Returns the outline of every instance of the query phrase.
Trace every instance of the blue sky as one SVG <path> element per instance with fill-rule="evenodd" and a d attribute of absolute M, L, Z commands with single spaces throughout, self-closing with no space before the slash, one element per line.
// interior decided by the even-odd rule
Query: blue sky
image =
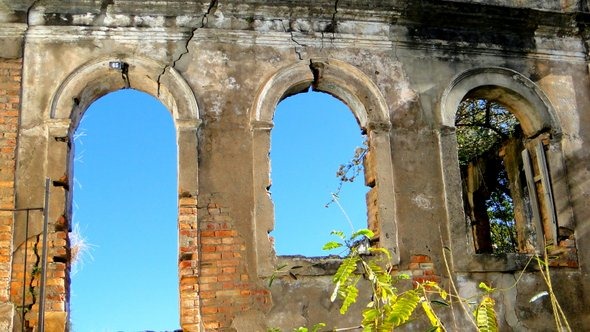
<path fill-rule="evenodd" d="M 328 94 L 317 92 L 294 95 L 284 100 L 278 105 L 274 119 L 275 125 L 271 133 L 271 196 L 275 205 L 275 230 L 271 234 L 275 239 L 276 253 L 283 255 L 301 254 L 307 256 L 327 255 L 321 249 L 326 242 L 332 239 L 329 234 L 333 230 L 341 230 L 350 235 L 352 230 L 345 213 L 351 221 L 355 229 L 366 228 L 366 211 L 364 177 L 360 176 L 357 181 L 345 184 L 339 194 L 339 202 L 344 212 L 335 204 L 325 207 L 337 190 L 339 183 L 336 173 L 340 165 L 350 161 L 354 155 L 355 149 L 363 145 L 363 138 L 359 127 L 352 113 L 345 104 Z"/>
<path fill-rule="evenodd" d="M 82 234 L 92 246 L 72 277 L 71 312 L 73 330 L 78 332 L 93 331 L 110 331 L 171 330 L 178 328 L 177 251 L 177 184 L 175 131 L 171 116 L 165 107 L 151 96 L 131 90 L 121 90 L 97 100 L 87 111 L 77 131 L 75 142 L 73 222 L 78 224 Z"/>
<path fill-rule="evenodd" d="M 121 90 L 109 94 L 94 102 L 86 112 L 76 132 L 75 143 L 73 221 L 90 247 L 72 275 L 71 318 L 73 331 L 169 331 L 179 328 L 177 261 L 177 158 L 176 139 L 171 115 L 161 103 L 149 95 L 133 90 Z M 352 231 L 348 221 L 337 205 L 325 206 L 339 185 L 335 175 L 339 165 L 351 159 L 357 146 L 361 146 L 363 138 L 351 112 L 344 104 L 327 94 L 313 92 L 289 97 L 279 104 L 275 116 L 275 126 L 272 132 L 272 197 L 275 204 L 275 241 L 277 254 L 325 255 L 321 248 L 330 238 L 330 230 Z M 354 224 L 355 229 L 366 227 L 365 189 L 361 176 L 357 182 L 346 184 L 340 195 L 340 203 Z"/>

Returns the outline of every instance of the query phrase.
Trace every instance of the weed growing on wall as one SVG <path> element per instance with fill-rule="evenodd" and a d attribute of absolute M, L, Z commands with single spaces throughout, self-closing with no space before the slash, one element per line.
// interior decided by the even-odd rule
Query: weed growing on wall
<path fill-rule="evenodd" d="M 449 281 L 452 292 L 434 281 L 414 282 L 412 289 L 402 290 L 398 289 L 398 281 L 411 279 L 407 274 L 397 273 L 388 249 L 371 246 L 371 241 L 375 235 L 370 229 L 360 229 L 347 237 L 343 231 L 331 231 L 337 240 L 326 243 L 322 250 L 339 250 L 346 253 L 332 279 L 334 287 L 330 298 L 331 302 L 340 301 L 340 314 L 344 315 L 348 314 L 349 308 L 361 298 L 365 301 L 359 325 L 325 330 L 326 324 L 319 323 L 310 327 L 298 327 L 292 331 L 297 332 L 348 331 L 362 329 L 363 332 L 380 332 L 391 331 L 410 322 L 417 311 L 421 311 L 427 318 L 430 325 L 429 332 L 449 331 L 437 311 L 441 308 L 450 307 L 455 303 L 464 310 L 475 330 L 482 332 L 494 332 L 499 331 L 497 315 L 492 294 L 506 290 L 493 288 L 482 281 L 479 285 L 480 293 L 474 298 L 467 299 L 460 296 L 452 277 Z M 548 289 L 539 293 L 534 297 L 550 295 L 557 331 L 572 331 L 553 291 L 549 271 L 547 251 L 543 257 L 533 255 L 511 288 L 515 287 L 531 261 L 535 260 Z M 340 166 L 337 173 L 340 183 L 331 200 L 326 207 L 334 203 L 340 208 L 348 221 L 352 225 L 344 209 L 340 204 L 338 195 L 344 183 L 353 182 L 363 169 L 363 165 L 368 149 L 366 145 L 357 149 L 352 160 Z M 269 281 L 269 288 L 279 273 L 287 273 L 295 277 L 291 271 L 301 266 L 290 267 L 283 265 L 276 269 Z M 496 218 L 499 213 L 505 213 L 509 215 L 501 220 L 512 218 L 512 206 L 505 209 L 496 208 L 490 216 Z M 358 286 L 362 279 L 370 284 L 371 294 L 361 294 Z M 452 275 L 445 252 L 449 250 L 446 246 L 442 252 L 448 274 Z M 269 332 L 282 332 L 278 329 L 270 329 Z"/>
<path fill-rule="evenodd" d="M 369 240 L 374 236 L 373 232 L 367 229 L 362 229 L 347 237 L 341 231 L 332 231 L 338 240 L 329 242 L 324 245 L 323 250 L 348 249 L 348 254 L 342 261 L 332 279 L 334 287 L 330 300 L 334 302 L 340 300 L 340 314 L 346 315 L 351 305 L 359 300 L 359 281 L 364 280 L 370 283 L 371 294 L 362 294 L 361 298 L 370 300 L 365 304 L 359 326 L 345 327 L 329 330 L 323 330 L 325 324 L 317 324 L 310 328 L 302 327 L 293 330 L 297 332 L 344 331 L 361 328 L 365 332 L 391 331 L 408 323 L 413 317 L 416 311 L 422 311 L 429 320 L 431 327 L 428 331 L 447 331 L 441 319 L 435 310 L 436 306 L 450 307 L 452 301 L 461 301 L 463 306 L 468 301 L 451 294 L 437 283 L 432 281 L 428 281 L 421 283 L 415 283 L 413 288 L 403 291 L 398 290 L 398 282 L 411 278 L 406 274 L 395 273 L 394 266 L 390 263 L 391 257 L 390 252 L 383 248 L 369 247 Z M 479 331 L 498 331 L 496 315 L 494 308 L 494 301 L 489 295 L 495 290 L 482 283 L 479 287 L 484 291 L 473 307 L 473 321 Z M 269 285 L 271 285 L 276 276 L 271 276 Z M 272 332 L 281 332 L 277 329 L 271 329 Z"/>
<path fill-rule="evenodd" d="M 84 264 L 88 259 L 93 260 L 92 251 L 94 245 L 90 244 L 80 229 L 80 225 L 78 223 L 74 223 L 72 230 L 69 235 L 70 240 L 71 256 L 71 272 L 73 276 L 82 268 Z"/>

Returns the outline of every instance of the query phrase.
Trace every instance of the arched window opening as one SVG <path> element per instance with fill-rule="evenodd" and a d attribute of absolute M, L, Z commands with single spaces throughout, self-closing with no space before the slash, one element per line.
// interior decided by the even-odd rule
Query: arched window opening
<path fill-rule="evenodd" d="M 547 196 L 551 189 L 545 158 L 545 147 L 548 143 L 548 133 L 533 137 L 525 137 L 516 117 L 507 106 L 492 99 L 478 98 L 465 98 L 460 104 L 456 113 L 455 122 L 464 198 L 465 215 L 472 228 L 476 253 L 527 253 L 537 251 L 547 242 L 551 242 L 555 235 L 555 221 L 552 198 Z"/>
<path fill-rule="evenodd" d="M 174 124 L 168 110 L 155 98 L 142 92 L 126 89 L 111 93 L 95 101 L 87 110 L 74 135 L 75 154 L 73 158 L 74 177 L 72 210 L 74 230 L 77 224 L 89 248 L 85 254 L 78 254 L 77 270 L 71 277 L 71 321 L 73 330 L 176 330 L 179 324 L 178 301 L 177 238 L 177 147 Z M 75 243 L 71 251 L 77 250 Z"/>
<path fill-rule="evenodd" d="M 467 196 L 466 214 L 470 221 L 473 228 L 476 249 L 477 253 L 492 252 L 517 252 L 517 241 L 513 194 L 511 194 L 510 183 L 503 158 L 507 154 L 500 152 L 505 150 L 507 145 L 520 136 L 517 132 L 519 128 L 518 122 L 514 116 L 500 104 L 484 99 L 474 99 L 468 98 L 460 103 L 455 120 L 457 138 L 459 150 L 458 151 L 464 190 Z"/>
<path fill-rule="evenodd" d="M 366 148 L 366 138 L 362 133 L 351 111 L 345 104 L 328 94 L 310 91 L 285 98 L 277 107 L 273 121 L 274 125 L 271 135 L 271 172 L 272 186 L 270 190 L 275 207 L 275 222 L 274 231 L 270 234 L 274 239 L 276 254 L 283 255 L 324 256 L 329 253 L 321 250 L 322 246 L 331 239 L 330 231 L 339 230 L 350 233 L 361 228 L 367 228 L 367 206 L 365 196 L 369 188 L 365 186 L 363 163 Z M 341 176 L 349 168 L 344 180 Z"/>

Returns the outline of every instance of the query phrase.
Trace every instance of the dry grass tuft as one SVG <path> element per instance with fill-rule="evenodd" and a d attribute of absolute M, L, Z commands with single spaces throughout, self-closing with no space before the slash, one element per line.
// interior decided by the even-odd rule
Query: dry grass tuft
<path fill-rule="evenodd" d="M 75 223 L 73 226 L 72 230 L 69 235 L 70 239 L 71 257 L 71 274 L 74 275 L 81 270 L 84 264 L 88 259 L 93 260 L 92 251 L 95 246 L 89 243 L 84 235 L 81 233 L 79 224 Z"/>

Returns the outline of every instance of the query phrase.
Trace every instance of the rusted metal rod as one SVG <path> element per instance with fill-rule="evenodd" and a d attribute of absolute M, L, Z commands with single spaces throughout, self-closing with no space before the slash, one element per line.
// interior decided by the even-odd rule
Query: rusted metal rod
<path fill-rule="evenodd" d="M 41 261 L 41 273 L 39 303 L 38 332 L 44 332 L 44 322 L 45 300 L 46 273 L 47 261 L 47 236 L 48 230 L 49 208 L 49 194 L 50 179 L 46 177 L 45 188 L 44 214 L 43 227 L 43 236 L 42 245 L 43 245 Z"/>

